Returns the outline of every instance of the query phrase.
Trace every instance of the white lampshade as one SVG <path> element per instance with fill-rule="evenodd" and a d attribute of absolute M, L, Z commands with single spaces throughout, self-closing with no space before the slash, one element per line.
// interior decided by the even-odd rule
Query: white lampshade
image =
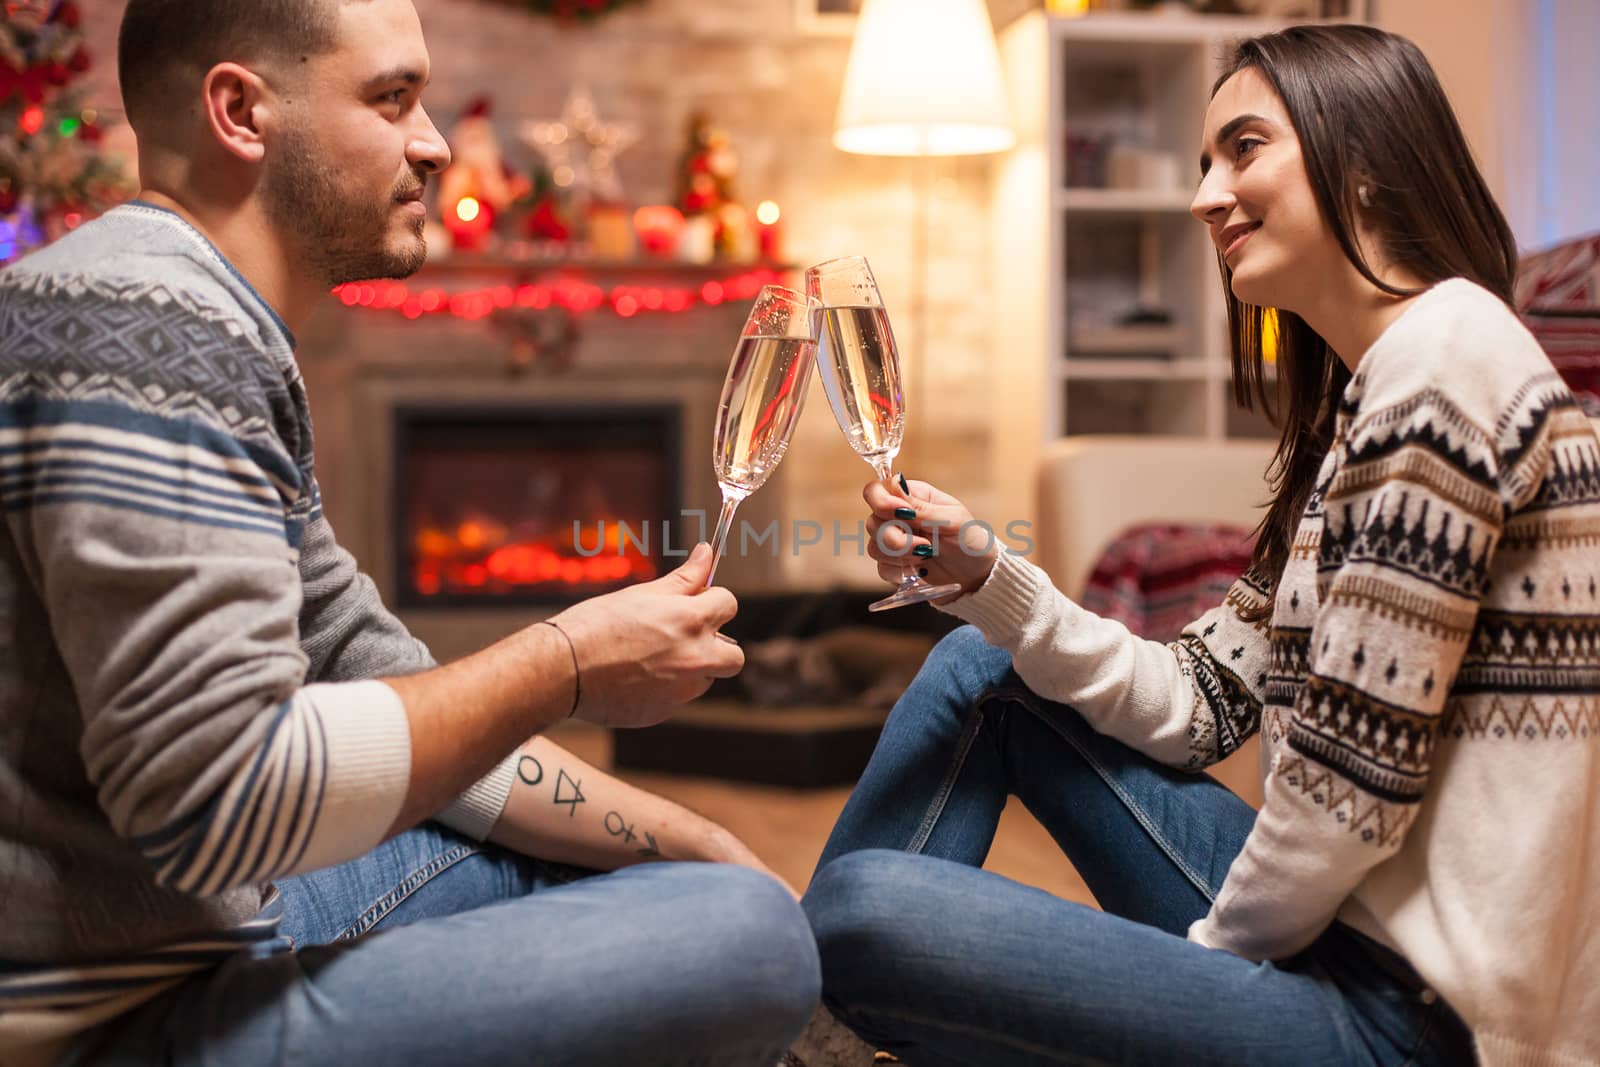
<path fill-rule="evenodd" d="M 866 0 L 857 24 L 835 126 L 834 144 L 843 151 L 861 154 L 900 156 L 934 156 L 991 153 L 1010 148 L 1015 142 L 995 38 L 984 0 Z"/>

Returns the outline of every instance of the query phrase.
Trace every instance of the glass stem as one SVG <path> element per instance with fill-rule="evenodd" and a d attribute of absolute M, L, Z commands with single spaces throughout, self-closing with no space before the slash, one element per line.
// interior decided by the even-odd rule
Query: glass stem
<path fill-rule="evenodd" d="M 723 556 L 733 523 L 735 512 L 744 497 L 737 495 L 732 495 L 724 488 L 721 509 L 717 526 L 712 541 L 712 558 L 706 586 L 710 587 L 713 583 L 716 571 Z"/>
<path fill-rule="evenodd" d="M 908 546 L 907 553 L 901 564 L 902 571 L 899 588 L 902 591 L 919 585 L 921 581 Z M 871 462 L 880 478 L 894 486 L 892 465 L 895 455 L 874 456 Z"/>

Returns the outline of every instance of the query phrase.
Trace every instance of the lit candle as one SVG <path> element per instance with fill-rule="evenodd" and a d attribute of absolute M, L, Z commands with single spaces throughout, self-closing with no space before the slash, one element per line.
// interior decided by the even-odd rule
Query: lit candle
<path fill-rule="evenodd" d="M 761 201 L 756 210 L 757 229 L 759 253 L 762 259 L 775 262 L 781 260 L 781 231 L 780 226 L 781 212 L 778 204 L 772 200 Z"/>
<path fill-rule="evenodd" d="M 490 205 L 466 195 L 445 212 L 445 224 L 450 233 L 455 248 L 464 251 L 480 251 L 486 245 L 493 223 L 493 211 Z"/>

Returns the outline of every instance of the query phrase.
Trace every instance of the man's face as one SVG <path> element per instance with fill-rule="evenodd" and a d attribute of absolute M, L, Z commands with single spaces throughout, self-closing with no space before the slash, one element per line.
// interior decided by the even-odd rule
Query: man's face
<path fill-rule="evenodd" d="M 272 78 L 284 120 L 274 133 L 264 177 L 264 193 L 272 225 L 294 239 L 306 268 L 330 286 L 356 280 L 410 276 L 425 258 L 423 192 L 428 176 L 449 166 L 450 150 L 422 107 L 420 97 L 430 73 L 429 58 L 412 0 L 335 1 L 339 13 L 336 47 Z"/>

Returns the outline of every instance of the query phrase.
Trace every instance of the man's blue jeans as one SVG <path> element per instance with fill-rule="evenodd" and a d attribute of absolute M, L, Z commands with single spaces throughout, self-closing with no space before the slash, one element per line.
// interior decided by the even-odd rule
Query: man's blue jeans
<path fill-rule="evenodd" d="M 400 835 L 359 860 L 279 882 L 286 916 L 277 950 L 241 956 L 186 983 L 81 1042 L 65 1062 L 74 1065 L 213 1067 L 523 1064 L 540 1066 L 637 1064 L 771 1066 L 808 1022 L 819 993 L 818 960 L 806 919 L 784 888 L 763 875 L 735 866 L 678 863 L 645 865 L 602 876 L 519 857 L 430 824 Z"/>
<path fill-rule="evenodd" d="M 872 761 L 839 820 L 804 902 L 822 953 L 824 1001 L 863 1038 L 915 1065 L 1114 1064 L 1250 1065 L 1471 1064 L 1473 1043 L 1462 1023 L 1399 956 L 1338 922 L 1305 952 L 1289 960 L 1257 964 L 1183 940 L 1189 924 L 1205 915 L 1253 824 L 1254 810 L 1215 780 L 1169 769 L 1094 731 L 1071 709 L 1039 698 L 1014 674 L 1009 657 L 968 626 L 943 640 L 891 714 Z M 1008 795 L 1017 795 L 1060 845 L 1105 910 L 1099 912 L 980 870 Z"/>

